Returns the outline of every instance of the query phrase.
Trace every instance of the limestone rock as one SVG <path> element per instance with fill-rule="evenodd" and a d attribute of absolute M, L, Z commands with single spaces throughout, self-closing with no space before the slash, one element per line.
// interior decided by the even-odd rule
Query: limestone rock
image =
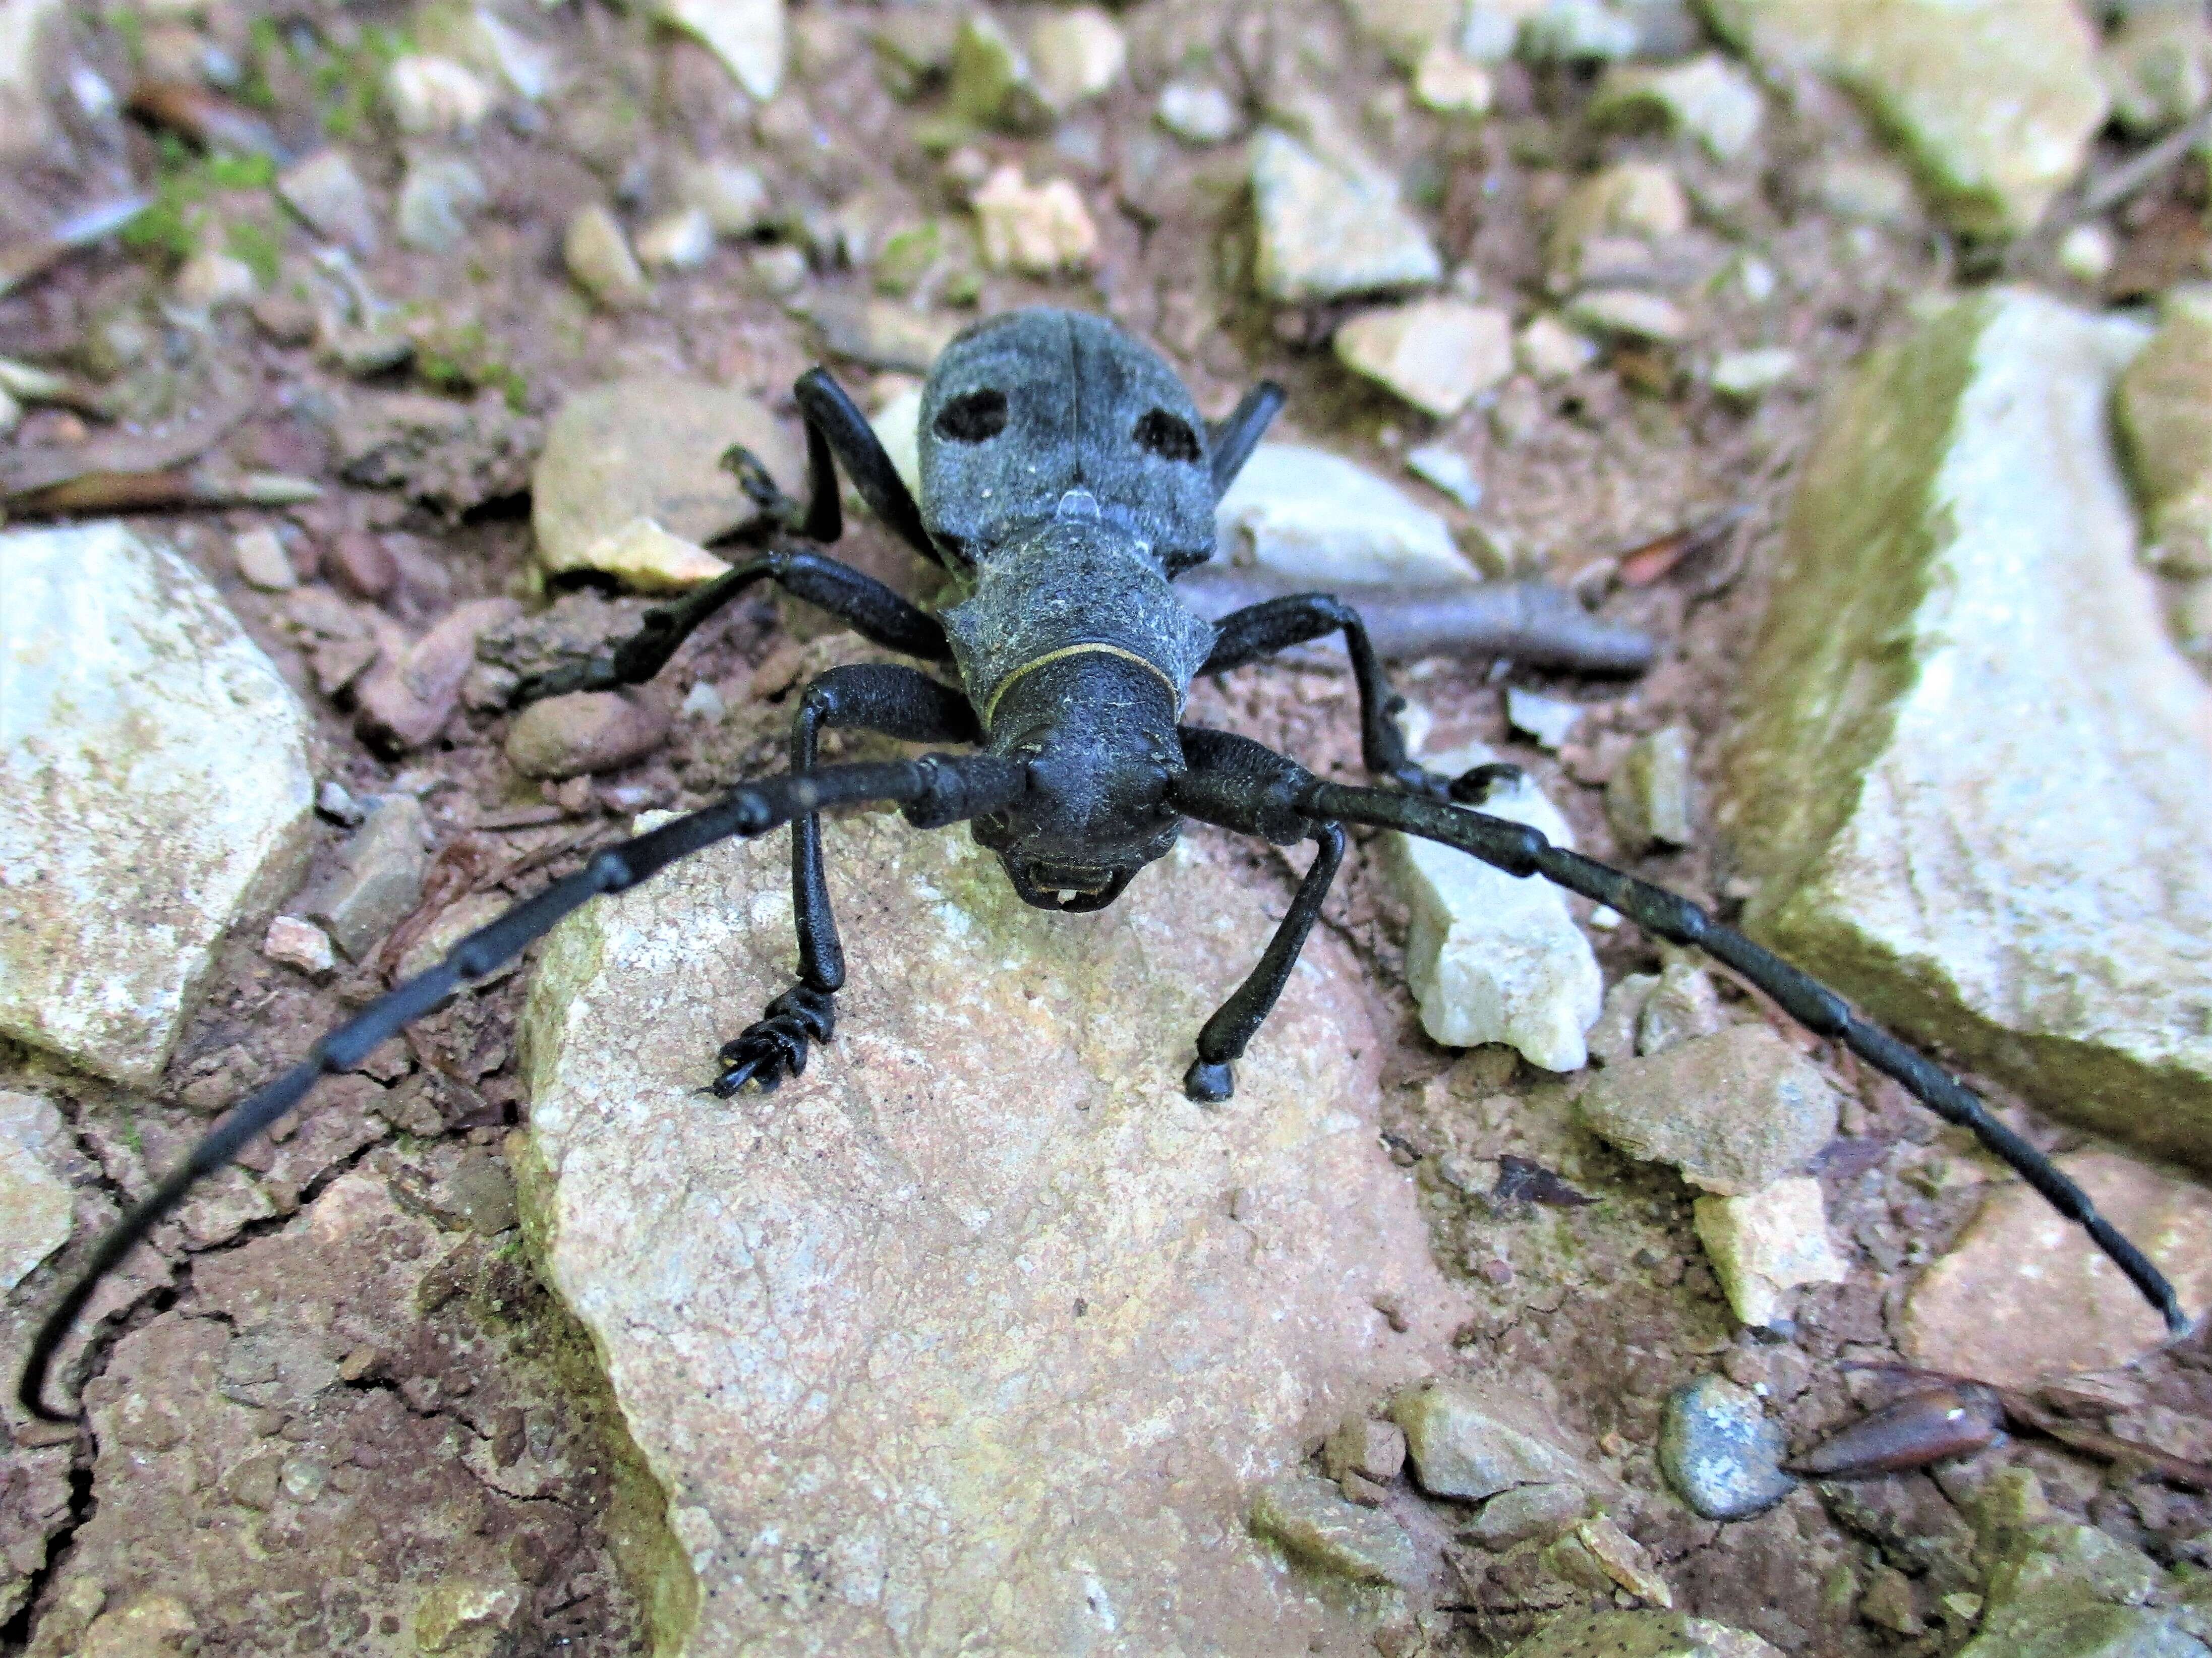
<path fill-rule="evenodd" d="M 2081 1230 L 2022 1184 L 1995 1188 L 1954 1247 L 1922 1277 L 1906 1308 L 1902 1343 L 1911 1362 L 2008 1387 L 2030 1388 L 2051 1376 L 2118 1367 L 2165 1345 L 2164 1322 Z M 2212 1194 L 2111 1153 L 2086 1152 L 2059 1157 L 2058 1165 L 2084 1187 L 2101 1212 L 2166 1273 L 2192 1319 L 2212 1304 Z"/>
<path fill-rule="evenodd" d="M 1516 339 L 1516 359 L 1519 367 L 1541 382 L 1549 383 L 1570 378 L 1589 366 L 1598 356 L 1598 349 L 1591 341 L 1565 325 L 1557 316 L 1548 313 L 1537 315 L 1522 328 Z"/>
<path fill-rule="evenodd" d="M 1416 102 L 1438 114 L 1474 118 L 1488 112 L 1495 94 L 1494 81 L 1487 67 L 1467 58 L 1449 43 L 1437 40 L 1423 53 L 1414 70 L 1413 88 Z"/>
<path fill-rule="evenodd" d="M 0 154 L 13 155 L 33 152 L 50 137 L 51 123 L 45 106 L 41 39 L 50 18 L 58 21 L 64 9 L 58 0 L 12 0 L 0 9 Z"/>
<path fill-rule="evenodd" d="M 1613 240 L 1632 239 L 1644 246 L 1681 234 L 1689 226 L 1688 198 L 1670 168 L 1650 161 L 1625 161 L 1606 168 L 1577 185 L 1559 207 L 1546 242 L 1549 282 L 1562 293 L 1597 274 L 1598 246 Z"/>
<path fill-rule="evenodd" d="M 2101 1530 L 2049 1515 L 2039 1486 L 2028 1475 L 2026 1506 L 2045 1509 L 2039 1517 L 2014 1516 L 1995 1524 L 1984 1503 L 1976 1522 L 1990 1563 L 1978 1636 L 1960 1650 L 1960 1658 L 2012 1658 L 2021 1653 L 2051 1658 L 2200 1658 L 2207 1650 L 2201 1588 L 2182 1573 L 2164 1573 L 2149 1556 Z"/>
<path fill-rule="evenodd" d="M 393 60 L 386 71 L 386 92 L 395 119 L 403 132 L 414 136 L 464 134 L 476 127 L 491 110 L 493 90 L 466 65 L 441 56 L 410 52 Z"/>
<path fill-rule="evenodd" d="M 330 148 L 317 151 L 277 173 L 274 185 L 278 193 L 317 234 L 365 256 L 375 252 L 379 239 L 375 212 L 366 185 L 344 150 Z"/>
<path fill-rule="evenodd" d="M 951 102 L 955 112 L 969 121 L 1018 134 L 1042 132 L 1053 125 L 1054 110 L 1036 80 L 1028 55 L 1000 23 L 987 12 L 978 10 L 965 15 L 955 40 L 951 67 Z"/>
<path fill-rule="evenodd" d="M 1457 550 L 1446 522 L 1390 483 L 1335 453 L 1288 444 L 1261 443 L 1217 506 L 1218 556 L 1232 564 L 1258 568 L 1289 581 L 1317 583 L 1401 581 L 1412 586 L 1472 582 L 1474 573 Z"/>
<path fill-rule="evenodd" d="M 676 191 L 678 202 L 705 213 L 716 235 L 733 237 L 748 236 L 770 222 L 774 204 L 766 183 L 756 167 L 730 161 L 708 160 L 684 165 L 678 171 Z"/>
<path fill-rule="evenodd" d="M 2119 377 L 2115 409 L 2124 451 L 2136 484 L 2146 502 L 2151 557 L 2162 568 L 2179 576 L 2212 574 L 2212 303 L 2193 297 L 2169 304 L 2157 332 Z"/>
<path fill-rule="evenodd" d="M 1881 125 L 1901 137 L 1939 210 L 1963 233 L 1990 237 L 2014 235 L 2033 224 L 2054 196 L 2075 177 L 2108 107 L 2099 75 L 2095 31 L 2077 0 L 1895 0 L 1881 5 L 1835 5 L 1829 0 L 1707 0 L 1706 14 L 1729 41 L 1764 62 L 1824 74 L 1863 98 Z"/>
<path fill-rule="evenodd" d="M 1680 307 L 1663 295 L 1628 288 L 1593 288 L 1580 293 L 1565 307 L 1567 320 L 1593 333 L 1664 345 L 1678 343 L 1690 337 L 1691 323 Z"/>
<path fill-rule="evenodd" d="M 476 218 L 489 201 L 489 189 L 478 170 L 468 161 L 456 156 L 424 156 L 410 160 L 395 208 L 395 228 L 402 245 L 418 251 L 437 254 L 449 253 L 461 246 Z"/>
<path fill-rule="evenodd" d="M 395 794 L 380 800 L 341 851 L 339 866 L 299 900 L 303 913 L 326 926 L 332 939 L 349 959 L 359 960 L 416 907 L 428 865 L 429 827 L 420 803 L 410 794 Z"/>
<path fill-rule="evenodd" d="M 1477 395 L 1505 380 L 1514 367 L 1511 319 L 1505 310 L 1446 298 L 1420 300 L 1402 307 L 1368 312 L 1349 320 L 1337 331 L 1334 342 L 1336 355 L 1346 367 L 1379 383 L 1426 413 L 1444 421 L 1462 411 Z"/>
<path fill-rule="evenodd" d="M 1323 1461 L 1332 1478 L 1339 1478 L 1348 1470 L 1377 1484 L 1386 1484 L 1395 1478 L 1402 1467 L 1407 1449 L 1403 1431 L 1394 1423 L 1375 1419 L 1360 1412 L 1347 1415 L 1323 1446 Z"/>
<path fill-rule="evenodd" d="M 1728 1029 L 1729 1022 L 1710 975 L 1685 957 L 1668 961 L 1650 994 L 1644 999 L 1636 1023 L 1636 1052 L 1647 1056 L 1662 1054 L 1688 1042 L 1716 1035 Z"/>
<path fill-rule="evenodd" d="M 1587 1060 L 1584 1035 L 1602 1009 L 1603 980 L 1587 938 L 1574 921 L 1560 890 L 1539 877 L 1515 878 L 1456 849 L 1390 830 L 1389 836 L 1413 913 L 1407 950 L 1407 981 L 1420 1006 L 1423 1027 L 1435 1041 L 1455 1048 L 1499 1042 L 1516 1047 L 1530 1063 L 1557 1072 L 1578 1071 Z M 1539 829 L 1554 845 L 1572 847 L 1572 831 L 1558 808 L 1525 776 L 1517 786 L 1493 789 L 1480 810 Z M 1424 762 L 1449 775 L 1495 757 L 1487 750 L 1471 749 Z"/>
<path fill-rule="evenodd" d="M 1615 1611 L 1566 1613 L 1546 1624 L 1534 1636 L 1513 1649 L 1511 1658 L 1781 1658 L 1780 1650 L 1757 1637 L 1705 1619 L 1673 1612 Z"/>
<path fill-rule="evenodd" d="M 1164 128 L 1188 144 L 1208 147 L 1224 143 L 1235 136 L 1241 123 L 1237 107 L 1226 91 L 1212 82 L 1191 80 L 1176 80 L 1160 88 L 1155 117 Z"/>
<path fill-rule="evenodd" d="M 1796 1481 L 1780 1468 L 1789 1447 L 1781 1426 L 1768 1417 L 1755 1394 L 1710 1373 L 1675 1389 L 1668 1397 L 1661 1430 L 1658 1461 L 1669 1485 L 1703 1518 L 1723 1521 L 1747 1519 L 1771 1509 L 1790 1493 Z"/>
<path fill-rule="evenodd" d="M 960 324 L 944 315 L 919 311 L 906 303 L 887 298 L 835 295 L 805 301 L 805 312 L 820 332 L 825 351 L 870 367 L 923 375 L 958 330 Z M 1046 255 L 1050 253 L 1051 224 L 1041 220 Z M 1022 234 L 1030 234 L 1030 221 L 1022 220 Z"/>
<path fill-rule="evenodd" d="M 641 265 L 658 270 L 689 270 L 704 264 L 714 252 L 716 234 L 712 219 L 703 208 L 687 207 L 660 217 L 643 227 L 637 239 L 635 252 Z"/>
<path fill-rule="evenodd" d="M 52 1103 L 38 1096 L 0 1090 L 0 1291 L 10 1290 L 69 1238 L 73 1226 L 73 1199 L 70 1187 L 58 1171 L 65 1147 L 64 1124 Z"/>
<path fill-rule="evenodd" d="M 787 55 L 787 24 L 782 0 L 660 0 L 659 15 L 670 23 L 694 35 L 719 58 L 740 88 L 753 98 L 763 101 L 774 97 L 781 85 Z"/>
<path fill-rule="evenodd" d="M 590 544 L 578 565 L 613 575 L 635 592 L 666 592 L 687 591 L 726 573 L 728 563 L 690 541 L 671 534 L 649 516 L 634 519 Z"/>
<path fill-rule="evenodd" d="M 1638 1600 L 1670 1609 L 1674 1603 L 1673 1592 L 1641 1545 L 1607 1515 L 1598 1514 L 1579 1521 L 1543 1553 L 1544 1564 L 1557 1576 L 1599 1592 L 1618 1589 Z"/>
<path fill-rule="evenodd" d="M 1427 234 L 1408 214 L 1390 179 L 1352 165 L 1323 159 L 1284 132 L 1270 129 L 1257 134 L 1251 146 L 1251 179 L 1259 240 L 1256 280 L 1262 297 L 1280 303 L 1302 303 L 1435 283 L 1443 276 L 1442 260 Z"/>
<path fill-rule="evenodd" d="M 1482 483 L 1464 452 L 1445 443 L 1419 445 L 1406 452 L 1407 470 L 1471 512 L 1480 507 L 1484 494 Z"/>
<path fill-rule="evenodd" d="M 1801 475 L 1768 617 L 1745 677 L 1747 714 L 1729 763 L 1729 835 L 1758 891 L 1745 915 L 1753 934 L 1907 1034 L 1939 1042 L 2064 1114 L 2140 1143 L 2212 1162 L 2212 1036 L 2203 987 L 2212 981 L 2211 692 L 2168 642 L 2148 578 L 2136 564 L 2133 519 L 2106 432 L 2112 378 L 2142 340 L 2142 330 L 2021 292 L 2001 291 L 1960 304 L 1871 359 L 1837 401 Z"/>
<path fill-rule="evenodd" d="M 871 423 L 908 491 L 920 499 L 919 434 L 921 389 L 917 384 L 896 394 L 871 417 Z"/>
<path fill-rule="evenodd" d="M 1710 380 L 1715 391 L 1735 403 L 1749 404 L 1795 377 L 1799 366 L 1798 354 L 1788 348 L 1769 347 L 1724 353 L 1716 360 Z"/>
<path fill-rule="evenodd" d="M 732 445 L 744 445 L 788 487 L 801 473 L 798 447 L 763 404 L 744 393 L 667 375 L 648 374 L 609 383 L 577 394 L 562 404 L 551 422 L 532 477 L 532 521 L 540 565 L 550 574 L 587 567 L 594 545 L 642 517 L 685 541 L 699 544 L 757 521 L 761 510 L 718 462 Z"/>
<path fill-rule="evenodd" d="M 498 389 L 487 387 L 471 402 L 404 392 L 352 392 L 342 402 L 332 434 L 341 472 L 349 481 L 377 488 L 396 488 L 453 519 L 488 501 L 520 495 L 530 485 L 530 469 L 543 434 L 537 422 L 514 414 Z"/>
<path fill-rule="evenodd" d="M 1717 53 L 1705 53 L 1681 63 L 1662 66 L 1614 64 L 1602 75 L 1589 108 L 1590 118 L 1601 124 L 1638 124 L 1650 120 L 1696 138 L 1716 160 L 1729 161 L 1744 155 L 1756 140 L 1763 118 L 1763 102 L 1757 85 L 1743 70 Z"/>
<path fill-rule="evenodd" d="M 1528 1411 L 1486 1390 L 1460 1382 L 1431 1382 L 1400 1395 L 1391 1405 L 1392 1417 L 1405 1431 L 1408 1455 L 1421 1488 L 1434 1496 L 1478 1501 L 1522 1485 L 1566 1484 L 1587 1490 L 1592 1476 L 1577 1460 L 1549 1442 Z"/>
<path fill-rule="evenodd" d="M 1820 1183 L 1812 1176 L 1784 1179 L 1746 1196 L 1699 1197 L 1693 1206 L 1694 1225 L 1736 1315 L 1753 1328 L 1772 1327 L 1782 1311 L 1785 1292 L 1801 1284 L 1842 1283 L 1849 1273 L 1829 1239 Z"/>
<path fill-rule="evenodd" d="M 1636 739 L 1606 783 L 1605 803 L 1607 819 L 1621 852 L 1633 856 L 1657 845 L 1677 847 L 1690 844 L 1695 833 L 1691 819 L 1691 734 L 1686 727 L 1675 724 Z"/>
<path fill-rule="evenodd" d="M 1039 89 L 1052 108 L 1063 112 L 1108 93 L 1121 76 L 1128 50 L 1121 30 L 1103 10 L 1093 6 L 1079 6 L 1049 14 L 1033 27 L 1030 42 L 1030 58 Z"/>
<path fill-rule="evenodd" d="M 564 262 L 572 277 L 596 302 L 611 312 L 633 309 L 647 303 L 652 292 L 619 222 L 605 205 L 594 203 L 580 209 L 568 222 L 562 244 Z"/>
<path fill-rule="evenodd" d="M 2150 137 L 2187 122 L 2212 99 L 2212 32 L 2201 7 L 2189 3 L 2148 4 L 2129 9 L 2121 18 L 2106 45 L 2102 68 L 2117 118 L 2132 135 Z"/>
<path fill-rule="evenodd" d="M 245 636 L 214 589 L 179 557 L 116 522 L 0 533 L 0 645 L 8 690 L 0 699 L 0 1032 L 58 1054 L 73 1064 L 140 1088 L 157 1080 L 185 1013 L 211 968 L 214 946 L 234 923 L 289 890 L 305 859 L 314 786 L 307 763 L 310 718 L 261 651 Z"/>
<path fill-rule="evenodd" d="M 1401 1523 L 1386 1513 L 1353 1504 L 1344 1497 L 1334 1482 L 1308 1474 L 1293 1474 L 1263 1487 L 1254 1500 L 1249 1521 L 1255 1533 L 1279 1543 L 1297 1561 L 1311 1570 L 1360 1582 L 1413 1587 L 1422 1576 L 1412 1540 Z"/>
<path fill-rule="evenodd" d="M 611 692 L 580 692 L 544 699 L 526 708 L 511 724 L 505 745 L 506 755 L 517 771 L 528 777 L 558 780 L 621 768 L 652 752 L 666 735 L 668 717 L 655 706 Z"/>
<path fill-rule="evenodd" d="M 1589 1493 L 1576 1484 L 1553 1483 L 1517 1485 L 1486 1500 L 1467 1534 L 1482 1547 L 1499 1553 L 1524 1540 L 1553 1538 L 1588 1513 Z"/>
<path fill-rule="evenodd" d="M 1838 1113 L 1835 1095 L 1816 1068 L 1764 1023 L 1740 1025 L 1607 1066 L 1580 1095 L 1577 1109 L 1590 1129 L 1637 1157 L 1674 1164 L 1689 1181 L 1708 1191 L 1733 1195 L 1755 1192 L 1804 1163 L 1835 1134 Z"/>
<path fill-rule="evenodd" d="M 1019 168 L 1010 164 L 995 170 L 971 200 L 977 219 L 981 258 L 988 269 L 1042 277 L 1087 268 L 1096 260 L 1098 232 L 1073 183 L 1060 178 L 1034 187 L 1025 183 Z"/>
<path fill-rule="evenodd" d="M 599 1341 L 631 1434 L 667 1491 L 672 1558 L 696 1587 L 694 1651 L 1057 1650 L 1069 1640 L 1150 1652 L 1194 1643 L 1228 1655 L 1366 1652 L 1366 1636 L 1279 1571 L 1245 1526 L 1252 1494 L 1354 1406 L 1432 1368 L 1461 1310 L 1435 1271 L 1412 1188 L 1378 1150 L 1372 1113 L 1376 1044 L 1348 986 L 1358 969 L 1321 938 L 1240 1066 L 1233 1101 L 1201 1110 L 1180 1089 L 1191 1035 L 1259 952 L 1271 904 L 1189 841 L 1094 918 L 1030 910 L 963 831 L 925 834 L 880 812 L 827 823 L 826 860 L 851 969 L 833 1045 L 772 1097 L 701 1098 L 717 1045 L 789 982 L 792 917 L 785 839 L 720 846 L 566 922 L 548 944 L 523 1021 L 534 1173 L 522 1183 L 549 1277 Z M 1412 1327 L 1400 1334 L 1373 1308 L 1394 1294 Z"/>

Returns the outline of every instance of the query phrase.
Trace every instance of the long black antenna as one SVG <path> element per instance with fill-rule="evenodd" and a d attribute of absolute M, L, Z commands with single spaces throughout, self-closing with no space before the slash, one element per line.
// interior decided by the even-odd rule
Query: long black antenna
<path fill-rule="evenodd" d="M 463 986 L 492 973 L 592 897 L 627 890 L 685 856 L 732 836 L 751 838 L 790 820 L 830 807 L 872 801 L 897 802 L 917 828 L 935 828 L 1001 809 L 1018 799 L 1028 785 L 1023 766 L 992 755 L 930 755 L 914 761 L 853 763 L 788 774 L 738 786 L 717 803 L 598 853 L 583 867 L 460 940 L 439 964 L 396 987 L 318 1041 L 303 1060 L 234 1108 L 195 1145 L 190 1156 L 103 1236 L 84 1271 L 40 1326 L 21 1374 L 17 1397 L 31 1415 L 52 1423 L 73 1418 L 45 1405 L 43 1387 L 54 1355 L 101 1281 L 200 1180 L 226 1166 L 247 1143 L 300 1103 L 321 1077 L 357 1066 L 376 1046 L 432 1010 Z"/>

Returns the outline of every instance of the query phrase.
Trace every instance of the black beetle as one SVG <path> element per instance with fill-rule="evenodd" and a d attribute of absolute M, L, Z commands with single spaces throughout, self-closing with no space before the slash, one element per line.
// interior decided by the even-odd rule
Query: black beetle
<path fill-rule="evenodd" d="M 741 449 L 729 464 L 785 532 L 822 544 L 842 534 L 838 461 L 878 519 L 950 575 L 952 601 L 927 614 L 869 576 L 815 551 L 780 546 L 660 610 L 607 657 L 526 680 L 517 700 L 644 683 L 708 616 L 763 579 L 835 614 L 870 641 L 915 659 L 957 666 L 957 687 L 907 666 L 869 664 L 833 668 L 805 687 L 794 721 L 790 773 L 733 787 L 721 801 L 617 846 L 457 944 L 441 964 L 398 987 L 318 1042 L 305 1060 L 234 1108 L 159 1187 L 112 1229 L 35 1337 L 18 1390 L 28 1411 L 59 1421 L 41 1396 L 51 1358 L 100 1280 L 190 1188 L 301 1100 L 320 1075 L 356 1066 L 378 1043 L 518 953 L 594 895 L 623 890 L 711 842 L 791 823 L 800 978 L 721 1051 L 715 1091 L 775 1087 L 831 1035 L 844 963 L 823 876 L 817 811 L 838 805 L 893 801 L 921 829 L 969 821 L 1028 903 L 1069 912 L 1103 908 L 1171 846 L 1184 817 L 1318 851 L 1258 966 L 1199 1031 L 1185 1090 L 1200 1102 L 1227 1099 L 1239 1057 L 1284 988 L 1342 858 L 1346 823 L 1389 827 L 1455 847 L 1516 876 L 1538 875 L 1616 909 L 1658 937 L 1707 952 L 1978 1139 L 2096 1241 L 2179 1332 L 2186 1323 L 2171 1285 L 2070 1181 L 1945 1072 L 1858 1016 L 1840 997 L 1681 897 L 1549 843 L 1537 830 L 1475 811 L 1497 768 L 1447 780 L 1413 763 L 1394 718 L 1398 708 L 1358 613 L 1326 593 L 1273 598 L 1208 623 L 1182 603 L 1172 580 L 1212 555 L 1215 506 L 1283 402 L 1280 389 L 1262 382 L 1220 423 L 1209 425 L 1166 362 L 1108 319 L 1034 308 L 990 319 L 960 335 L 933 367 L 922 396 L 918 506 L 860 410 L 823 369 L 795 385 L 808 439 L 809 499 L 792 501 Z M 1178 723 L 1194 676 L 1226 671 L 1334 633 L 1342 634 L 1357 683 L 1364 763 L 1395 789 L 1336 786 L 1245 738 Z M 967 744 L 978 753 L 815 768 L 822 727 L 863 728 L 911 742 Z"/>

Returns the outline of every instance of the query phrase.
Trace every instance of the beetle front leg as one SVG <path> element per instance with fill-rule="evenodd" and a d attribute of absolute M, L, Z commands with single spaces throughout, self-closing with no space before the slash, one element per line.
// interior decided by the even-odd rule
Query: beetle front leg
<path fill-rule="evenodd" d="M 793 890 L 800 962 L 799 981 L 769 1003 L 761 1019 L 719 1050 L 722 1069 L 711 1090 L 726 1098 L 750 1084 L 769 1091 L 804 1071 L 811 1044 L 825 1044 L 835 1032 L 835 996 L 846 981 L 845 963 L 823 873 L 818 815 L 806 814 L 793 822 Z M 908 741 L 976 743 L 982 732 L 972 709 L 958 691 L 902 665 L 861 664 L 833 668 L 810 683 L 799 700 L 792 735 L 792 770 L 795 775 L 813 768 L 821 728 L 866 730 Z"/>

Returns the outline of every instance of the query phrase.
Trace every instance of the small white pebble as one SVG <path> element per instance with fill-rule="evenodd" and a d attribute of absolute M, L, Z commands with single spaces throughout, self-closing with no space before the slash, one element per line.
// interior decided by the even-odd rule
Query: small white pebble
<path fill-rule="evenodd" d="M 252 586 L 265 592 L 285 592 L 297 587 L 297 578 L 280 538 L 275 529 L 265 526 L 246 531 L 233 539 L 233 557 L 241 577 Z"/>
<path fill-rule="evenodd" d="M 2086 285 L 2099 285 L 2112 270 L 2118 253 L 2113 234 L 2103 224 L 2092 222 L 2075 225 L 2064 234 L 2056 252 L 2057 264 L 2064 274 Z"/>
<path fill-rule="evenodd" d="M 1565 743 L 1584 713 L 1579 704 L 1516 687 L 1509 687 L 1506 695 L 1507 717 L 1513 728 L 1534 738 L 1542 748 L 1555 751 Z"/>
<path fill-rule="evenodd" d="M 725 700 L 712 681 L 702 680 L 693 684 L 681 703 L 681 711 L 686 716 L 702 720 L 711 724 L 721 721 L 728 712 Z"/>
<path fill-rule="evenodd" d="M 318 925 L 298 917 L 280 914 L 271 921 L 263 944 L 264 955 L 275 963 L 293 968 L 313 977 L 319 977 L 334 970 L 335 960 L 331 939 Z"/>
<path fill-rule="evenodd" d="M 1484 488 L 1464 454 L 1444 445 L 1419 446 L 1407 452 L 1406 464 L 1409 471 L 1449 495 L 1471 512 L 1480 505 Z"/>
<path fill-rule="evenodd" d="M 1215 84 L 1193 81 L 1172 81 L 1162 88 L 1156 113 L 1161 125 L 1188 143 L 1203 146 L 1220 143 L 1233 137 L 1239 125 L 1238 111 L 1225 90 Z"/>
<path fill-rule="evenodd" d="M 716 236 L 709 216 L 702 208 L 691 207 L 665 216 L 644 228 L 637 237 L 635 249 L 638 260 L 648 268 L 684 270 L 701 266 L 714 254 Z"/>
<path fill-rule="evenodd" d="M 1786 348 L 1774 347 L 1727 352 L 1716 361 L 1711 376 L 1714 391 L 1738 403 L 1751 404 L 1790 380 L 1796 374 L 1800 361 L 1796 353 Z"/>

